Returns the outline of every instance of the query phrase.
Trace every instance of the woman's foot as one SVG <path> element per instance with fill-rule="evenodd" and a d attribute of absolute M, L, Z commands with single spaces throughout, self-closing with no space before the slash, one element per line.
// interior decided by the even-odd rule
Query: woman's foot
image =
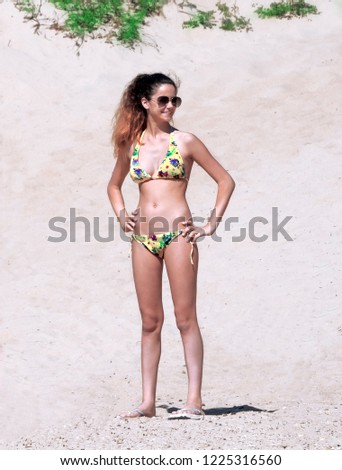
<path fill-rule="evenodd" d="M 146 408 L 142 409 L 140 408 L 136 408 L 126 413 L 119 415 L 120 418 L 128 418 L 126 419 L 135 418 L 139 418 L 146 417 L 150 418 L 155 416 L 156 415 L 155 408 Z"/>
<path fill-rule="evenodd" d="M 175 411 L 170 414 L 169 419 L 185 418 L 186 419 L 203 419 L 205 415 L 204 411 L 202 409 L 202 401 L 200 400 L 195 400 L 193 401 L 187 401 L 186 405 L 181 409 Z"/>
<path fill-rule="evenodd" d="M 176 419 L 181 418 L 190 419 L 194 419 L 198 420 L 199 419 L 203 419 L 205 415 L 204 411 L 200 408 L 192 407 L 186 407 L 179 410 L 172 412 L 170 416 L 169 415 L 169 419 Z"/>

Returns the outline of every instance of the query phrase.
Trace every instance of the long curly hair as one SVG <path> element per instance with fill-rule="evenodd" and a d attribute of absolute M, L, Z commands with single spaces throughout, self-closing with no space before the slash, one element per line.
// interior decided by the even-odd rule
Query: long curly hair
<path fill-rule="evenodd" d="M 112 143 L 114 147 L 114 154 L 115 158 L 120 157 L 127 145 L 130 145 L 139 138 L 142 132 L 147 127 L 147 112 L 140 102 L 143 97 L 149 100 L 155 92 L 158 87 L 164 84 L 168 84 L 174 86 L 177 92 L 179 81 L 176 86 L 175 80 L 161 73 L 155 73 L 153 74 L 139 74 L 127 85 L 123 93 L 121 100 L 112 120 Z"/>

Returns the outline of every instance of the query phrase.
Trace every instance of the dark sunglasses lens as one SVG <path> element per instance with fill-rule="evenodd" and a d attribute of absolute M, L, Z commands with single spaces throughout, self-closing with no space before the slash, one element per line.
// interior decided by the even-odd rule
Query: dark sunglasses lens
<path fill-rule="evenodd" d="M 183 100 L 179 97 L 173 97 L 171 101 L 173 106 L 178 107 L 181 105 L 182 101 Z"/>
<path fill-rule="evenodd" d="M 164 106 L 168 104 L 169 100 L 170 99 L 166 96 L 159 96 L 157 100 L 159 105 L 162 106 Z"/>

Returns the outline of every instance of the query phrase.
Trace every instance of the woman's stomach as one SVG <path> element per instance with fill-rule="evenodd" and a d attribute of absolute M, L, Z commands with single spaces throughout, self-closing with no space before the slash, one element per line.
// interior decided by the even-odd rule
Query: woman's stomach
<path fill-rule="evenodd" d="M 178 182 L 160 181 L 156 182 L 152 181 L 141 185 L 140 196 L 136 209 L 138 210 L 137 219 L 134 231 L 135 234 L 147 234 L 171 232 L 183 228 L 182 222 L 191 218 L 191 213 L 185 197 L 185 191 L 186 187 Z"/>

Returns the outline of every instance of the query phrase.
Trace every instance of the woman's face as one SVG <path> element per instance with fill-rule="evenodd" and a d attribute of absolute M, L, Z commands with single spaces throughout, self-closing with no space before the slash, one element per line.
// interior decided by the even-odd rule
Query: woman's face
<path fill-rule="evenodd" d="M 164 84 L 159 86 L 149 100 L 145 99 L 142 100 L 142 104 L 151 116 L 152 117 L 166 121 L 171 121 L 174 114 L 176 110 L 176 106 L 172 105 L 171 99 L 177 97 L 177 91 L 174 86 L 168 84 Z M 165 97 L 169 99 L 167 102 Z"/>

